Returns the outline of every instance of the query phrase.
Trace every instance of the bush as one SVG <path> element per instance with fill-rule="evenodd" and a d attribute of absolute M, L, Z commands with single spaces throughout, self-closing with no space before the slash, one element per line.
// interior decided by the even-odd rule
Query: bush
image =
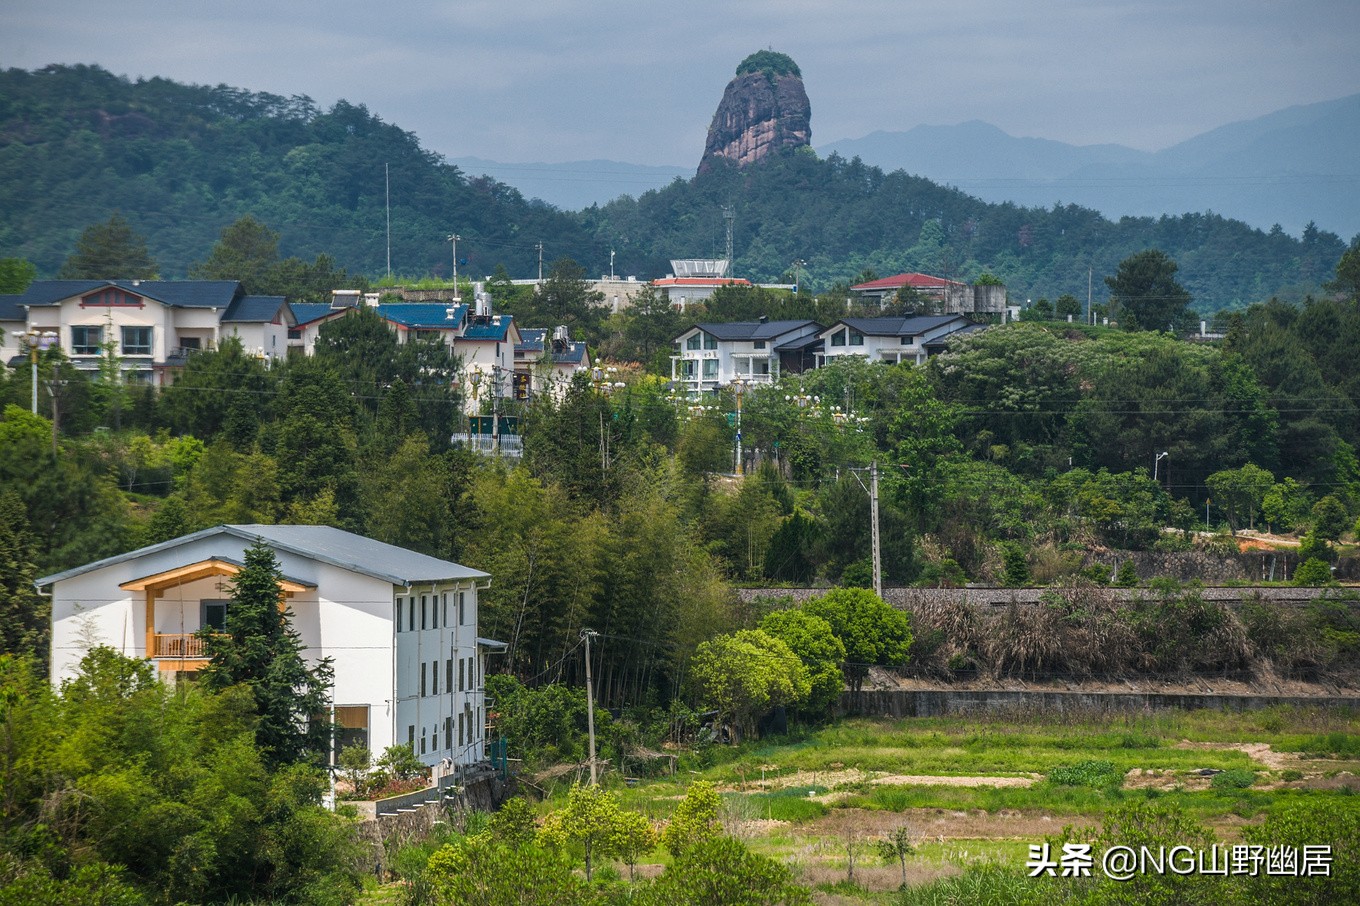
<path fill-rule="evenodd" d="M 1255 783 L 1256 777 L 1255 772 L 1243 769 L 1234 769 L 1225 771 L 1214 776 L 1211 782 L 1212 789 L 1221 790 L 1228 790 L 1247 789 Z"/>
<path fill-rule="evenodd" d="M 1122 786 L 1124 776 L 1112 762 L 1101 760 L 1087 760 L 1074 765 L 1058 767 L 1049 772 L 1047 778 L 1050 783 L 1057 785 L 1086 787 L 1100 789 Z"/>
<path fill-rule="evenodd" d="M 1321 559 L 1311 558 L 1304 561 L 1296 570 L 1293 582 L 1295 586 L 1310 586 L 1317 587 L 1327 585 L 1333 582 L 1331 567 Z"/>

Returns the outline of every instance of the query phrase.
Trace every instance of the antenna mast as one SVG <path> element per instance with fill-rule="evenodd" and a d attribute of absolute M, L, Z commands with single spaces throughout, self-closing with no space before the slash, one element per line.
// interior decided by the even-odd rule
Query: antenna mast
<path fill-rule="evenodd" d="M 391 230 L 390 207 L 390 165 L 385 162 L 386 225 L 386 249 L 387 275 L 390 280 L 392 274 L 391 263 Z"/>
<path fill-rule="evenodd" d="M 725 251 L 727 262 L 727 272 L 726 276 L 730 278 L 735 276 L 733 265 L 733 235 L 734 209 L 729 205 L 724 205 L 722 209 L 725 222 L 726 231 L 725 240 Z"/>

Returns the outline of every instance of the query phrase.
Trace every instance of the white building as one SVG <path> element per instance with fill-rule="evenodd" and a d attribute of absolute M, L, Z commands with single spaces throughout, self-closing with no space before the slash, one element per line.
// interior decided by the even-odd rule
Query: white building
<path fill-rule="evenodd" d="M 457 765 L 483 761 L 485 714 L 483 683 L 485 654 L 504 645 L 478 637 L 478 592 L 490 584 L 486 573 L 326 526 L 223 525 L 39 579 L 52 596 L 51 678 L 55 684 L 71 677 L 90 644 L 105 644 L 128 656 L 151 659 L 165 679 L 194 675 L 206 665 L 199 630 L 224 627 L 232 579 L 242 567 L 245 551 L 259 540 L 273 549 L 284 578 L 280 585 L 281 605 L 288 608 L 310 664 L 329 656 L 334 666 L 333 702 L 344 745 L 363 741 L 376 757 L 390 744 L 410 743 L 420 761 L 431 766 L 447 758 Z"/>
<path fill-rule="evenodd" d="M 110 349 L 118 359 L 126 382 L 167 384 L 195 350 L 218 348 L 227 337 L 237 337 L 246 352 L 271 362 L 287 355 L 288 331 L 296 326 L 293 314 L 283 297 L 247 295 L 238 281 L 36 280 L 24 293 L 5 297 L 3 361 L 17 365 L 16 357 L 26 355 L 25 332 L 56 333 L 56 341 L 76 368 L 96 371 Z"/>
<path fill-rule="evenodd" d="M 858 356 L 874 362 L 922 364 L 930 354 L 942 351 L 946 339 L 981 329 L 982 325 L 975 324 L 961 315 L 858 318 L 843 319 L 819 333 L 818 337 L 823 345 L 817 352 L 818 367 L 840 356 Z"/>
<path fill-rule="evenodd" d="M 674 339 L 675 353 L 672 357 L 672 380 L 678 390 L 691 395 L 714 391 L 739 379 L 748 384 L 769 384 L 777 381 L 781 373 L 798 373 L 811 366 L 810 351 L 816 344 L 821 325 L 810 320 L 770 321 L 763 318 L 759 321 L 696 324 Z"/>

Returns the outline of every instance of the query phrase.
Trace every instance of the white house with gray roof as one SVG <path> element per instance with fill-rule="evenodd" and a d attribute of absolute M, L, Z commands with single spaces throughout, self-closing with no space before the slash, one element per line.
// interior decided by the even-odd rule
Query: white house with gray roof
<path fill-rule="evenodd" d="M 196 350 L 219 347 L 229 336 L 238 339 L 246 352 L 271 362 L 287 355 L 288 331 L 296 326 L 294 315 L 283 297 L 248 295 L 238 281 L 47 280 L 33 282 L 24 293 L 5 297 L 0 312 L 6 320 L 2 360 L 15 366 L 27 352 L 25 333 L 55 333 L 57 343 L 77 369 L 96 370 L 110 347 L 119 360 L 125 381 L 132 383 L 170 383 L 172 373 Z"/>
<path fill-rule="evenodd" d="M 817 354 L 819 367 L 841 356 L 857 356 L 873 362 L 922 364 L 932 354 L 943 350 L 946 339 L 981 329 L 982 325 L 975 324 L 961 315 L 847 318 L 819 332 L 818 339 L 823 343 Z"/>
<path fill-rule="evenodd" d="M 696 324 L 675 338 L 671 380 L 678 391 L 691 395 L 714 391 L 738 379 L 748 385 L 775 383 L 782 372 L 799 373 L 811 364 L 809 352 L 822 325 L 810 320 L 771 321 L 763 318 L 758 321 Z"/>
<path fill-rule="evenodd" d="M 224 628 L 233 577 L 240 571 L 247 549 L 259 541 L 273 549 L 281 570 L 280 595 L 311 664 L 329 656 L 334 666 L 333 702 L 344 745 L 362 741 L 376 757 L 391 744 L 410 743 L 422 763 L 464 765 L 484 760 L 485 701 L 483 691 L 484 657 L 504 645 L 478 636 L 478 593 L 490 585 L 487 573 L 327 526 L 273 525 L 222 525 L 36 580 L 52 597 L 51 678 L 57 685 L 72 676 L 90 645 L 105 644 L 130 657 L 151 659 L 166 680 L 191 677 L 206 665 L 200 631 Z"/>

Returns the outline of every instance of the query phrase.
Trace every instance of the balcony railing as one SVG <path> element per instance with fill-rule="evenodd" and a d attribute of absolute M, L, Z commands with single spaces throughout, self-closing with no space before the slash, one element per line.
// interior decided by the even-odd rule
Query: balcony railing
<path fill-rule="evenodd" d="M 205 638 L 197 634 L 169 634 L 155 633 L 154 638 L 154 650 L 151 656 L 157 658 L 186 659 L 199 659 L 206 658 L 205 647 Z"/>

